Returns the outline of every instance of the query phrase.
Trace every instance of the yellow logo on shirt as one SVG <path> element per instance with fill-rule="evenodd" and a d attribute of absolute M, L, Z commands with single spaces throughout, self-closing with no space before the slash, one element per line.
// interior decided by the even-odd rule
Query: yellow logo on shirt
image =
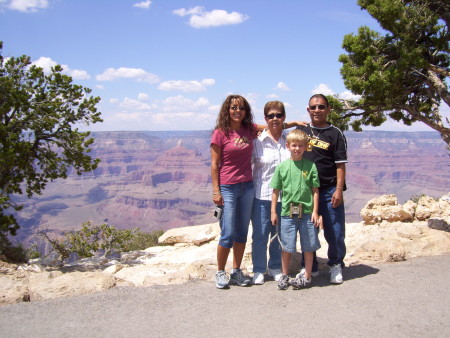
<path fill-rule="evenodd" d="M 330 144 L 330 143 L 314 138 L 310 138 L 309 140 L 308 149 L 306 150 L 311 151 L 313 146 L 314 147 L 320 148 L 326 150 L 329 148 Z"/>

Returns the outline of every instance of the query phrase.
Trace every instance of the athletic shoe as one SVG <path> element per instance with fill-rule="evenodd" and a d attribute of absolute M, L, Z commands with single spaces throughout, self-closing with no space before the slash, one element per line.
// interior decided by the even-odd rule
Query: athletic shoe
<path fill-rule="evenodd" d="M 330 283 L 335 284 L 339 284 L 343 283 L 342 269 L 340 264 L 337 264 L 330 267 L 330 269 L 329 274 L 330 272 Z"/>
<path fill-rule="evenodd" d="M 252 280 L 252 284 L 257 285 L 261 285 L 265 283 L 264 276 L 264 274 L 259 272 L 255 272 Z"/>
<path fill-rule="evenodd" d="M 290 285 L 289 281 L 289 277 L 286 275 L 282 274 L 280 280 L 278 282 L 277 286 L 279 290 L 284 290 L 288 289 L 289 285 Z"/>
<path fill-rule="evenodd" d="M 308 279 L 303 275 L 301 276 L 291 280 L 290 283 L 294 290 L 297 290 L 301 288 L 305 288 L 311 286 L 312 279 Z"/>
<path fill-rule="evenodd" d="M 269 267 L 268 271 L 268 275 L 272 277 L 273 277 L 276 282 L 280 281 L 282 274 L 280 269 L 270 269 Z"/>
<path fill-rule="evenodd" d="M 217 271 L 215 276 L 216 282 L 216 287 L 220 289 L 224 289 L 229 287 L 229 280 L 227 275 L 225 271 L 223 270 L 219 270 L 221 271 Z"/>
<path fill-rule="evenodd" d="M 251 283 L 251 279 L 246 276 L 245 276 L 240 268 L 236 268 L 238 269 L 233 269 L 231 275 L 230 280 L 230 284 L 234 284 L 240 286 L 249 286 Z"/>
<path fill-rule="evenodd" d="M 298 274 L 297 273 L 296 278 L 301 278 L 299 277 L 304 276 L 306 271 L 305 268 L 302 268 Z M 312 272 L 311 273 L 311 277 L 318 277 L 320 273 L 318 272 L 320 271 L 314 271 Z"/>

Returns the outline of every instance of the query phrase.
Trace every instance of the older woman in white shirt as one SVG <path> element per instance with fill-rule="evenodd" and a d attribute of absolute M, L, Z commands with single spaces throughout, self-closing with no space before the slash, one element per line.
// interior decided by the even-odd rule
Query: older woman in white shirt
<path fill-rule="evenodd" d="M 271 222 L 271 207 L 272 189 L 269 184 L 277 165 L 290 157 L 290 153 L 286 148 L 286 136 L 283 130 L 288 127 L 292 127 L 301 123 L 295 122 L 289 123 L 285 123 L 286 114 L 283 103 L 279 101 L 271 101 L 266 103 L 264 110 L 264 114 L 267 127 L 258 138 L 254 140 L 254 147 L 252 156 L 253 168 L 253 176 L 255 191 L 255 196 L 251 220 L 253 228 L 252 241 L 252 254 L 253 270 L 254 274 L 252 284 L 264 284 L 264 275 L 266 272 L 277 281 L 281 276 L 281 249 L 277 239 L 271 242 L 269 248 L 269 260 L 267 263 L 267 246 L 270 238 L 276 234 L 276 229 Z M 279 201 L 277 208 L 279 215 L 281 211 L 281 201 Z"/>

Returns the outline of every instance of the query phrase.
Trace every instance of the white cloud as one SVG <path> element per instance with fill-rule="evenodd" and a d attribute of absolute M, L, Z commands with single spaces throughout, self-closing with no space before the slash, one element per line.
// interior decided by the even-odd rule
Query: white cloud
<path fill-rule="evenodd" d="M 269 94 L 265 96 L 266 99 L 271 100 L 276 100 L 280 97 L 276 94 L 274 93 L 270 94 Z"/>
<path fill-rule="evenodd" d="M 356 95 L 349 91 L 345 91 L 341 93 L 340 92 L 339 96 L 341 99 L 348 100 L 354 100 L 356 101 L 360 99 L 361 97 L 361 95 Z"/>
<path fill-rule="evenodd" d="M 148 94 L 143 93 L 139 93 L 138 96 L 138 101 L 147 101 L 149 98 Z"/>
<path fill-rule="evenodd" d="M 334 93 L 328 85 L 324 84 L 319 84 L 319 85 L 315 87 L 312 91 L 313 96 L 314 95 L 317 94 L 330 95 L 334 95 Z"/>
<path fill-rule="evenodd" d="M 312 90 L 312 94 L 335 95 L 334 91 L 327 85 L 325 84 L 319 84 Z M 356 95 L 349 91 L 345 91 L 337 95 L 340 99 L 349 100 L 358 100 L 362 97 L 360 95 Z"/>
<path fill-rule="evenodd" d="M 184 17 L 182 16 L 201 14 L 203 11 L 203 7 L 199 6 L 198 6 L 188 10 L 184 8 L 178 9 L 179 10 L 175 10 L 171 13 Z"/>
<path fill-rule="evenodd" d="M 216 9 L 209 12 L 205 11 L 203 7 L 198 6 L 190 9 L 186 9 L 182 8 L 174 11 L 172 13 L 179 16 L 190 16 L 189 25 L 195 28 L 205 28 L 222 26 L 227 25 L 239 24 L 243 22 L 249 18 L 247 15 L 236 12 L 227 13 L 227 11 L 223 10 Z"/>
<path fill-rule="evenodd" d="M 23 12 L 35 12 L 39 10 L 39 9 L 43 9 L 47 8 L 49 4 L 47 0 L 1 0 L 0 3 L 0 7 L 9 8 L 7 9 Z"/>
<path fill-rule="evenodd" d="M 121 112 L 114 115 L 114 119 L 127 122 L 134 121 L 140 121 L 144 120 L 142 118 L 143 114 L 139 112 L 125 113 Z"/>
<path fill-rule="evenodd" d="M 152 125 L 159 130 L 180 130 L 179 126 L 184 126 L 183 130 L 204 130 L 211 129 L 215 122 L 216 116 L 208 113 L 203 113 L 188 111 L 182 111 L 184 112 L 166 113 L 160 113 L 152 115 Z"/>
<path fill-rule="evenodd" d="M 283 82 L 278 82 L 277 84 L 277 88 L 284 91 L 288 91 L 291 89 Z"/>
<path fill-rule="evenodd" d="M 159 90 L 170 91 L 176 91 L 176 90 L 184 92 L 197 92 L 206 90 L 206 86 L 211 86 L 215 84 L 215 79 L 204 79 L 200 81 L 194 80 L 189 81 L 179 80 L 175 80 L 165 81 L 161 83 L 158 87 Z"/>
<path fill-rule="evenodd" d="M 129 79 L 133 79 L 139 82 L 156 83 L 160 81 L 159 77 L 155 74 L 149 73 L 139 68 L 133 68 L 121 67 L 116 69 L 112 68 L 108 68 L 101 74 L 96 76 L 97 81 L 112 81 L 116 79 L 124 78 Z"/>
<path fill-rule="evenodd" d="M 208 99 L 203 97 L 198 98 L 196 101 L 185 97 L 181 95 L 176 95 L 178 96 L 169 97 L 162 101 L 162 109 L 165 111 L 183 111 L 187 110 L 192 111 L 197 111 L 206 107 L 207 108 L 210 104 Z"/>
<path fill-rule="evenodd" d="M 82 70 L 72 69 L 67 65 L 62 64 L 61 66 L 63 69 L 63 73 L 70 76 L 74 79 L 80 80 L 89 79 L 90 77 L 88 73 L 86 71 Z M 39 59 L 31 63 L 36 66 L 42 68 L 45 73 L 51 73 L 51 68 L 56 66 L 58 63 L 50 58 L 46 57 L 40 57 Z"/>
<path fill-rule="evenodd" d="M 143 9 L 149 9 L 151 4 L 151 1 L 149 0 L 145 0 L 147 1 L 144 1 L 133 4 L 133 7 L 135 7 Z"/>
<path fill-rule="evenodd" d="M 131 99 L 127 97 L 125 97 L 125 98 L 119 105 L 121 108 L 129 110 L 149 110 L 153 107 L 152 106 L 146 103 L 144 103 L 138 100 Z"/>
<path fill-rule="evenodd" d="M 145 110 L 149 110 L 157 108 L 157 104 L 149 104 L 144 102 L 148 100 L 148 95 L 144 93 L 140 93 L 137 100 L 126 97 L 121 101 L 117 98 L 111 98 L 109 101 L 110 103 L 115 105 L 125 110 L 126 111 L 131 111 L 138 110 L 140 111 Z"/>
<path fill-rule="evenodd" d="M 45 73 L 49 73 L 51 72 L 51 68 L 56 66 L 58 64 L 50 58 L 46 57 L 40 57 L 39 59 L 31 63 L 34 65 L 43 69 Z"/>

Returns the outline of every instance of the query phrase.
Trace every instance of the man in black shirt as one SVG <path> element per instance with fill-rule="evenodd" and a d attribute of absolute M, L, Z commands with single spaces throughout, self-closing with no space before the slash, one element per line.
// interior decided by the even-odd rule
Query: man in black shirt
<path fill-rule="evenodd" d="M 316 164 L 318 170 L 320 182 L 319 195 L 319 214 L 323 219 L 324 236 L 328 244 L 328 264 L 330 267 L 330 283 L 339 284 L 343 283 L 342 268 L 345 265 L 343 261 L 346 253 L 345 238 L 345 213 L 343 197 L 343 191 L 346 190 L 345 180 L 347 157 L 347 143 L 344 135 L 341 130 L 327 122 L 328 115 L 331 111 L 327 98 L 321 94 L 316 94 L 311 97 L 309 101 L 309 105 L 307 109 L 310 115 L 311 121 L 308 125 L 296 127 L 310 135 L 310 143 L 311 151 L 305 152 L 304 157 L 312 161 Z M 317 271 L 317 260 L 315 256 L 313 272 Z"/>

